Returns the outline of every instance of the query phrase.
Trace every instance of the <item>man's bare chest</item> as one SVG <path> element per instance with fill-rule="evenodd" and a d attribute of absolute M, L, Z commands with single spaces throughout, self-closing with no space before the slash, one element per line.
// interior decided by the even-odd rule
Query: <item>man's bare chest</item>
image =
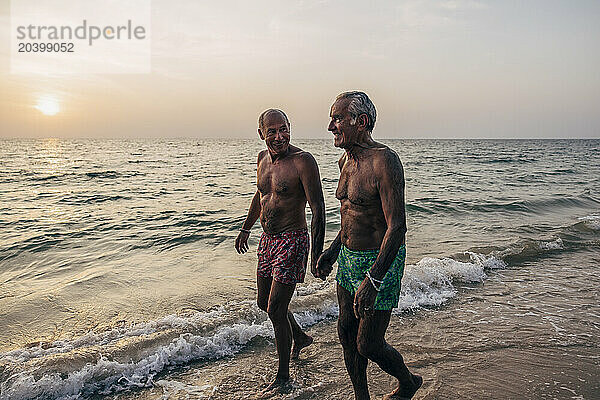
<path fill-rule="evenodd" d="M 301 185 L 299 176 L 296 170 L 291 166 L 287 164 L 275 165 L 260 165 L 258 169 L 257 178 L 257 185 L 258 189 L 263 195 L 275 193 L 282 196 L 295 195 Z"/>
<path fill-rule="evenodd" d="M 353 166 L 347 167 L 346 166 L 341 170 L 340 178 L 336 192 L 336 198 L 343 202 L 347 200 L 356 205 L 367 206 L 379 202 L 379 194 L 377 188 L 376 182 L 373 175 L 359 170 Z"/>

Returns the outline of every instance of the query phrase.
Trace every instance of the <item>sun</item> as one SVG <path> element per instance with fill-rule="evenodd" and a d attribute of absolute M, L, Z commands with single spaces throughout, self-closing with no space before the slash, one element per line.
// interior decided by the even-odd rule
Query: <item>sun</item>
<path fill-rule="evenodd" d="M 35 108 L 45 115 L 50 116 L 56 115 L 60 110 L 60 106 L 58 101 L 55 97 L 51 96 L 45 96 L 38 98 Z"/>

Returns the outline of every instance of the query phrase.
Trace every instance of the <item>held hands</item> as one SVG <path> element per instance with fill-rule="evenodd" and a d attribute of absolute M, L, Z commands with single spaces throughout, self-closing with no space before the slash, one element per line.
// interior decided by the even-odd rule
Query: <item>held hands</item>
<path fill-rule="evenodd" d="M 241 231 L 238 235 L 235 241 L 235 247 L 236 251 L 240 254 L 243 254 L 248 251 L 249 247 L 248 244 L 248 240 L 250 233 L 245 231 Z"/>
<path fill-rule="evenodd" d="M 317 261 L 316 264 L 313 262 L 311 266 L 311 271 L 314 277 L 324 280 L 331 272 L 333 268 L 333 264 L 335 263 L 335 259 L 330 255 L 329 249 L 323 252 L 322 252 Z"/>
<path fill-rule="evenodd" d="M 368 277 L 365 277 L 355 294 L 354 299 L 354 311 L 356 318 L 360 319 L 366 316 L 370 316 L 374 314 L 374 305 L 377 295 L 377 291 L 373 287 Z"/>

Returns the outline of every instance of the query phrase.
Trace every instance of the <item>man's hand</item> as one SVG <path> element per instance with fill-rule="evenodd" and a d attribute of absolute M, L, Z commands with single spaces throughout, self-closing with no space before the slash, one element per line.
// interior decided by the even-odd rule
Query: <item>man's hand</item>
<path fill-rule="evenodd" d="M 355 316 L 359 319 L 368 316 L 373 315 L 374 311 L 374 305 L 378 292 L 374 288 L 371 283 L 368 277 L 365 277 L 355 294 L 354 301 L 354 310 Z"/>
<path fill-rule="evenodd" d="M 311 271 L 314 277 L 325 280 L 327 276 L 331 273 L 335 259 L 331 258 L 331 253 L 328 249 L 322 253 L 319 257 L 316 263 L 312 263 L 311 267 Z"/>
<path fill-rule="evenodd" d="M 247 232 L 241 231 L 238 235 L 235 241 L 235 247 L 237 251 L 239 254 L 243 254 L 248 251 L 249 248 L 248 243 L 249 233 Z"/>

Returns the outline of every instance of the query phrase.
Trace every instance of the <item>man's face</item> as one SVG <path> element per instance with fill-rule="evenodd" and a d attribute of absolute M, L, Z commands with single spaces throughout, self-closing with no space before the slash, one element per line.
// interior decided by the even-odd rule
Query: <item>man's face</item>
<path fill-rule="evenodd" d="M 345 149 L 349 148 L 357 142 L 359 134 L 356 124 L 352 124 L 352 116 L 348 111 L 348 106 L 351 100 L 346 98 L 347 99 L 339 99 L 332 105 L 330 113 L 331 120 L 327 129 L 334 134 L 334 146 Z"/>
<path fill-rule="evenodd" d="M 289 146 L 290 136 L 290 127 L 285 118 L 280 112 L 269 112 L 264 118 L 262 127 L 259 131 L 261 138 L 265 140 L 266 145 L 271 154 L 283 154 L 287 152 Z"/>

